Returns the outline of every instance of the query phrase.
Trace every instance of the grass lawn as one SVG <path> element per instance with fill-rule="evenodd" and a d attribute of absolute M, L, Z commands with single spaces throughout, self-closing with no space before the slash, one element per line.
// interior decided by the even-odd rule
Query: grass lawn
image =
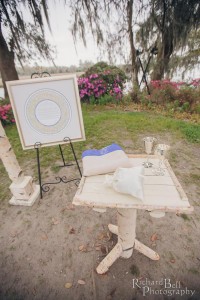
<path fill-rule="evenodd" d="M 187 121 L 179 120 L 157 114 L 153 112 L 135 112 L 125 111 L 117 106 L 116 109 L 100 106 L 83 105 L 83 114 L 86 137 L 86 142 L 73 143 L 78 159 L 80 159 L 82 151 L 93 148 L 101 148 L 114 142 L 122 146 L 126 151 L 130 153 L 134 151 L 143 152 L 142 136 L 152 135 L 157 137 L 159 143 L 164 143 L 168 138 L 168 142 L 181 140 L 186 141 L 191 144 L 195 144 L 200 143 L 200 125 L 191 123 Z M 8 137 L 13 147 L 14 151 L 21 166 L 26 173 L 26 168 L 33 170 L 33 176 L 37 177 L 36 155 L 35 150 L 29 150 L 23 151 L 21 145 L 16 127 L 16 125 L 10 125 L 5 128 Z M 60 160 L 60 155 L 59 148 L 55 146 L 53 147 L 46 147 L 41 150 L 41 164 L 43 172 L 46 167 L 52 166 L 52 170 L 55 172 L 59 170 L 54 162 Z M 0 171 L 3 177 L 5 176 L 6 182 L 2 179 L 0 183 L 0 198 L 5 199 L 9 183 L 4 169 L 2 165 L 0 165 Z M 73 159 L 69 147 L 63 147 L 64 153 L 66 157 L 69 160 Z M 175 155 L 172 146 L 171 157 L 177 156 Z"/>

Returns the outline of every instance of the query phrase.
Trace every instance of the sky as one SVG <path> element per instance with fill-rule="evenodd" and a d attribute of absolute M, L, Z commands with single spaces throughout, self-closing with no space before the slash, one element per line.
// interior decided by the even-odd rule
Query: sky
<path fill-rule="evenodd" d="M 49 17 L 51 26 L 52 34 L 50 32 L 47 26 L 45 26 L 46 38 L 51 44 L 56 46 L 57 54 L 55 60 L 55 64 L 58 66 L 62 66 L 79 65 L 79 61 L 81 60 L 83 61 L 88 60 L 93 62 L 97 62 L 98 56 L 99 55 L 97 46 L 95 44 L 92 40 L 92 36 L 88 34 L 87 45 L 87 49 L 80 40 L 75 46 L 74 41 L 72 35 L 70 31 L 70 13 L 67 7 L 63 5 L 62 1 L 49 1 Z M 48 65 L 50 64 L 44 60 L 43 65 Z"/>
<path fill-rule="evenodd" d="M 49 42 L 56 47 L 56 53 L 55 62 L 56 66 L 62 66 L 79 65 L 80 60 L 85 61 L 91 61 L 95 63 L 100 60 L 106 60 L 106 58 L 104 57 L 100 59 L 100 53 L 93 39 L 91 34 L 88 34 L 87 41 L 87 49 L 83 44 L 80 39 L 76 44 L 76 48 L 75 46 L 72 34 L 70 30 L 71 26 L 71 20 L 69 8 L 63 5 L 63 1 L 49 1 L 49 15 L 52 33 L 51 34 L 46 24 L 45 28 L 46 37 Z M 199 78 L 200 74 L 199 68 L 194 68 L 193 70 L 189 70 L 186 75 L 186 78 Z M 173 80 L 181 80 L 182 71 L 181 73 L 180 70 L 173 76 Z M 44 60 L 40 63 L 45 66 L 52 65 L 52 63 Z"/>

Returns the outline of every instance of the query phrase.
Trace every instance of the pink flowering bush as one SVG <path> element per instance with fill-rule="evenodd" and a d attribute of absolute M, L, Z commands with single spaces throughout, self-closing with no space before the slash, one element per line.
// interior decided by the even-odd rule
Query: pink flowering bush
<path fill-rule="evenodd" d="M 94 103 L 101 103 L 105 104 L 104 102 L 118 101 L 122 99 L 123 85 L 125 81 L 126 77 L 123 71 L 118 68 L 113 66 L 109 66 L 105 63 L 102 62 L 95 65 L 86 72 L 82 78 L 81 76 L 78 80 L 79 91 L 80 97 L 83 102 Z"/>
<path fill-rule="evenodd" d="M 178 90 L 181 86 L 183 86 L 187 84 L 184 82 L 175 82 L 168 80 L 170 79 L 166 79 L 164 80 L 159 80 L 151 81 L 151 86 L 154 90 L 155 88 L 158 89 L 165 89 L 170 87 L 174 89 L 174 90 Z"/>
<path fill-rule="evenodd" d="M 200 86 L 200 78 L 199 78 L 192 80 L 192 82 L 188 85 L 195 87 L 195 88 L 199 88 Z"/>
<path fill-rule="evenodd" d="M 167 108 L 174 110 L 193 112 L 200 113 L 200 78 L 192 80 L 190 83 L 182 82 L 174 82 L 167 79 L 165 80 L 161 80 L 151 81 L 150 85 L 150 89 L 151 95 L 149 96 L 143 96 L 141 102 L 148 104 L 160 104 Z"/>
<path fill-rule="evenodd" d="M 180 88 L 183 87 L 192 87 L 196 88 L 200 87 L 200 78 L 196 78 L 198 79 L 194 79 L 189 83 L 183 82 L 175 82 L 168 80 L 170 79 L 161 80 L 157 80 L 151 81 L 151 83 L 150 84 L 153 89 L 155 88 L 158 89 L 163 89 L 170 86 L 176 90 L 182 89 Z"/>
<path fill-rule="evenodd" d="M 11 105 L 9 104 L 7 104 L 1 105 L 1 101 L 0 103 L 0 119 L 3 125 L 5 125 L 10 124 L 15 122 L 13 114 Z"/>
<path fill-rule="evenodd" d="M 120 83 L 120 80 L 116 78 L 113 83 L 109 84 L 107 83 L 105 79 L 102 79 L 102 76 L 97 74 L 91 74 L 90 76 L 86 77 L 82 77 L 78 79 L 79 92 L 81 100 L 85 102 L 90 102 L 90 98 L 97 100 L 103 96 L 105 95 L 109 95 L 119 101 L 122 97 L 122 92 L 123 90 L 119 83 Z"/>

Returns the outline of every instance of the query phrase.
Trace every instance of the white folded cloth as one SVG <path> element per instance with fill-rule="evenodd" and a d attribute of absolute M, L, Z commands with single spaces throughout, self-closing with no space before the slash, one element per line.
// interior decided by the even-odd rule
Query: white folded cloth
<path fill-rule="evenodd" d="M 87 150 L 82 153 L 83 170 L 83 174 L 84 176 L 88 176 L 104 174 L 113 172 L 119 167 L 124 167 L 128 168 L 132 166 L 127 155 L 126 154 L 119 145 L 115 144 L 113 144 L 99 150 L 94 149 L 92 150 Z"/>
<path fill-rule="evenodd" d="M 144 168 L 143 166 L 137 166 L 139 167 L 125 168 L 119 168 L 115 171 L 114 175 L 106 175 L 105 178 L 105 185 L 112 187 L 114 190 L 120 193 L 129 194 L 141 200 L 145 199 L 144 198 L 143 190 Z"/>

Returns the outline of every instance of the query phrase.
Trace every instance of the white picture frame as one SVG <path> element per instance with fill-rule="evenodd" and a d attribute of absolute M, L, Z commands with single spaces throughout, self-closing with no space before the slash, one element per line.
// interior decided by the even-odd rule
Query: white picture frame
<path fill-rule="evenodd" d="M 72 74 L 73 75 L 58 76 L 54 76 L 42 78 L 31 79 L 11 81 L 6 81 L 7 88 L 22 146 L 24 150 L 34 148 L 36 143 L 40 143 L 42 147 L 66 143 L 67 142 L 63 140 L 69 137 L 72 142 L 85 141 L 85 134 L 81 107 L 76 75 Z"/>

